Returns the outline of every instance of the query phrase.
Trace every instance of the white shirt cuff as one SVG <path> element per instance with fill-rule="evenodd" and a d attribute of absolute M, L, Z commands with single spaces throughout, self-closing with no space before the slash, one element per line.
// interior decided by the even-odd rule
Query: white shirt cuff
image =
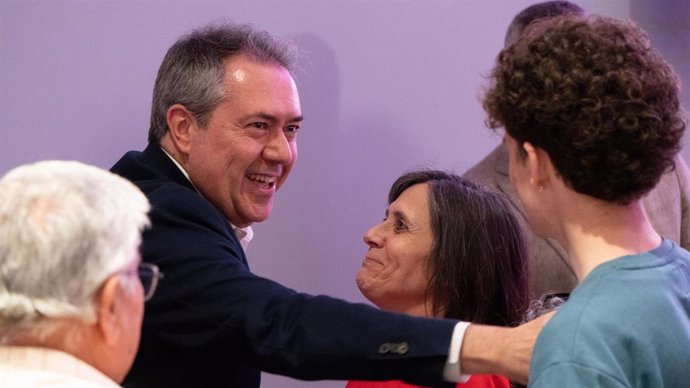
<path fill-rule="evenodd" d="M 461 321 L 456 324 L 452 335 L 448 358 L 445 365 L 443 375 L 444 379 L 449 382 L 461 382 L 463 383 L 469 381 L 470 375 L 461 374 L 460 355 L 465 332 L 470 323 Z"/>

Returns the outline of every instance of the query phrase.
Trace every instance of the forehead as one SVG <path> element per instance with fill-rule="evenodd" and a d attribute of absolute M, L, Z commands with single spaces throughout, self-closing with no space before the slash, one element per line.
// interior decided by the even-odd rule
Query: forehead
<path fill-rule="evenodd" d="M 222 117 L 229 118 L 246 118 L 261 115 L 283 121 L 301 121 L 302 117 L 299 96 L 296 85 L 290 73 L 285 67 L 273 62 L 259 62 L 244 55 L 240 55 L 226 59 L 224 70 L 224 78 L 221 91 L 223 98 L 216 110 L 222 112 Z"/>
<path fill-rule="evenodd" d="M 224 97 L 219 108 L 224 109 L 224 114 L 229 117 L 245 117 L 260 114 L 284 121 L 301 121 L 301 105 L 296 85 L 290 73 L 285 67 L 273 62 L 259 62 L 245 55 L 240 55 L 226 60 L 222 93 Z"/>
<path fill-rule="evenodd" d="M 296 85 L 292 76 L 288 69 L 277 63 L 269 61 L 265 62 L 258 61 L 244 54 L 240 54 L 226 59 L 224 67 L 224 86 L 227 92 L 231 93 L 238 88 L 246 87 L 254 90 L 259 87 L 275 89 L 286 88 L 287 91 L 297 93 Z"/>
<path fill-rule="evenodd" d="M 394 202 L 390 204 L 389 209 L 391 211 L 396 211 L 407 215 L 416 216 L 428 215 L 429 203 L 429 187 L 427 183 L 420 183 L 412 186 L 403 191 L 400 195 Z"/>

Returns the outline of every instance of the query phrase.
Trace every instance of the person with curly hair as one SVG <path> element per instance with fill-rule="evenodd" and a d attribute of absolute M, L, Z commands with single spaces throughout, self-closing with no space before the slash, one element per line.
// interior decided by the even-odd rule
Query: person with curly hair
<path fill-rule="evenodd" d="M 640 199 L 652 224 L 660 234 L 679 243 L 684 249 L 690 249 L 690 170 L 681 155 L 677 155 L 675 159 L 676 169 L 665 173 L 654 188 Z M 552 293 L 568 293 L 577 285 L 577 279 L 575 274 L 568 262 L 567 255 L 559 244 L 553 240 L 535 235 L 530 228 L 526 228 L 529 246 L 530 268 L 530 283 L 531 297 L 535 298 Z M 503 144 L 500 144 L 479 162 L 467 170 L 462 176 L 473 181 L 493 187 L 507 195 L 517 206 L 523 218 L 524 213 L 509 178 L 508 167 L 508 152 Z M 559 0 L 535 3 L 522 10 L 514 17 L 507 30 L 505 37 L 505 48 L 517 41 L 526 27 L 536 20 L 562 15 L 585 14 L 585 10 L 571 2 Z"/>
<path fill-rule="evenodd" d="M 518 42 L 501 51 L 483 102 L 492 128 L 505 128 L 504 140 L 509 152 L 509 177 L 524 207 L 528 221 L 537 235 L 555 239 L 564 247 L 579 283 L 538 337 L 530 368 L 529 387 L 680 387 L 689 385 L 690 313 L 690 253 L 655 231 L 639 199 L 654 187 L 664 173 L 672 170 L 686 124 L 679 103 L 679 81 L 671 68 L 651 46 L 645 33 L 632 23 L 596 16 L 562 16 L 541 20 L 529 25 Z"/>
<path fill-rule="evenodd" d="M 369 229 L 363 236 L 368 250 L 356 277 L 358 287 L 366 298 L 382 309 L 414 316 L 457 319 L 490 325 L 513 326 L 518 324 L 529 304 L 529 280 L 527 250 L 522 224 L 513 205 L 501 194 L 484 188 L 461 177 L 438 170 L 417 170 L 403 174 L 393 183 L 388 196 L 388 206 L 383 221 Z M 510 382 L 503 376 L 487 374 L 473 376 L 456 386 L 468 388 L 509 388 Z M 350 381 L 346 388 L 407 388 L 416 387 L 397 380 L 383 381 Z"/>

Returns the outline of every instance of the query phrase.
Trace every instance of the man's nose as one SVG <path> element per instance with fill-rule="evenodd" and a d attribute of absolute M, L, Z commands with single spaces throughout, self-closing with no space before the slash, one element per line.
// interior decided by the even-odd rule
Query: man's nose
<path fill-rule="evenodd" d="M 290 142 L 282 131 L 275 131 L 275 134 L 273 135 L 263 151 L 263 158 L 268 161 L 285 165 L 290 164 L 294 157 L 292 148 Z"/>

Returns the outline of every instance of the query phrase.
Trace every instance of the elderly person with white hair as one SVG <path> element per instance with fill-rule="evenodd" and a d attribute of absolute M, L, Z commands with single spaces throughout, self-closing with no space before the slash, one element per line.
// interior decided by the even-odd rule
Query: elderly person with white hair
<path fill-rule="evenodd" d="M 47 161 L 19 167 L 6 174 L 0 181 L 0 383 L 4 387 L 117 387 L 130 367 L 138 347 L 144 300 L 152 296 L 160 274 L 154 265 L 141 263 L 138 251 L 142 231 L 148 224 L 149 203 L 143 194 L 128 181 L 104 170 L 77 162 Z"/>

